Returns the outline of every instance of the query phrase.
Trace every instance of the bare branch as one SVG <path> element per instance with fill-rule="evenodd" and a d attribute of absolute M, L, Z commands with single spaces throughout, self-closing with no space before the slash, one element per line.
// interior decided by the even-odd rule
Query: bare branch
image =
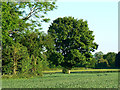
<path fill-rule="evenodd" d="M 33 7 L 29 14 L 27 14 L 29 15 L 22 19 L 25 20 L 31 17 L 32 13 L 33 13 L 35 8 L 37 8 L 35 7 L 37 6 Z"/>

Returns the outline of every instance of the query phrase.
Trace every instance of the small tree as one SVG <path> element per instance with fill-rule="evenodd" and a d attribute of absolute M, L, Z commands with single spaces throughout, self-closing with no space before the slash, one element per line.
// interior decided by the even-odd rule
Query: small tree
<path fill-rule="evenodd" d="M 103 59 L 103 55 L 104 55 L 102 51 L 98 51 L 100 52 L 96 52 L 94 55 L 94 58 L 97 60 L 101 59 L 102 57 Z"/>
<path fill-rule="evenodd" d="M 105 68 L 110 67 L 108 60 L 102 56 L 105 56 L 102 51 L 98 51 L 100 52 L 96 52 L 94 55 L 95 60 L 96 58 L 96 63 L 95 67 L 98 68 Z"/>
<path fill-rule="evenodd" d="M 60 65 L 70 70 L 73 66 L 80 62 L 83 64 L 87 64 L 91 59 L 89 59 L 93 57 L 92 56 L 91 52 L 93 52 L 97 49 L 98 45 L 94 42 L 93 43 L 94 39 L 93 31 L 89 30 L 88 26 L 87 21 L 83 21 L 83 19 L 77 20 L 79 19 L 74 19 L 74 17 L 66 17 L 62 18 L 57 18 L 57 19 L 53 21 L 52 25 L 49 27 L 48 34 L 52 36 L 54 38 L 55 46 L 54 44 L 56 52 L 60 54 L 63 58 L 62 59 L 58 58 L 52 58 L 51 60 L 53 63 L 57 61 L 58 63 L 55 65 Z M 52 53 L 51 53 L 52 55 L 54 54 Z"/>
<path fill-rule="evenodd" d="M 42 40 L 42 33 L 40 32 L 26 31 L 28 32 L 24 33 L 22 38 L 21 39 L 21 43 L 25 46 L 27 47 L 28 52 L 31 59 L 31 68 L 32 66 L 31 71 L 34 75 L 35 74 L 40 75 L 42 71 L 43 67 L 42 63 L 44 63 L 44 67 L 45 65 L 44 61 L 45 63 L 46 61 L 44 57 L 43 59 L 43 54 L 42 54 L 44 51 L 44 44 Z"/>
<path fill-rule="evenodd" d="M 3 56 L 3 65 L 1 66 L 3 66 L 2 70 L 3 68 L 2 72 L 5 74 L 9 74 L 9 73 L 13 74 L 17 74 L 19 72 L 27 73 L 29 71 L 30 63 L 29 59 L 30 61 L 29 56 L 27 50 L 27 48 L 22 45 L 18 43 L 16 43 L 11 46 L 6 46 L 6 49 L 4 49 L 4 55 L 6 56 Z"/>
<path fill-rule="evenodd" d="M 115 67 L 115 61 L 116 53 L 112 52 L 109 52 L 105 55 L 103 55 L 103 58 L 107 60 L 110 66 L 111 67 L 113 67 L 111 68 Z"/>
<path fill-rule="evenodd" d="M 100 58 L 102 59 L 99 59 L 97 64 L 96 67 L 99 68 L 105 68 L 109 67 L 108 61 L 106 59 Z"/>

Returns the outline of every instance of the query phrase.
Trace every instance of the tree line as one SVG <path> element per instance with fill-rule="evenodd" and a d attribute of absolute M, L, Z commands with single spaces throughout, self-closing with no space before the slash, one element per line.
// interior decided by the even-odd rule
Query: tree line
<path fill-rule="evenodd" d="M 48 22 L 50 19 L 46 17 L 47 12 L 57 9 L 56 3 L 55 1 L 51 1 L 52 2 L 3 2 L 2 5 L 2 74 L 12 74 L 16 75 L 21 73 L 25 74 L 42 75 L 42 71 L 48 68 L 59 67 L 63 67 L 68 70 L 70 70 L 74 67 L 82 67 L 101 68 L 105 68 L 107 67 L 112 68 L 119 67 L 120 63 L 119 58 L 120 58 L 120 54 L 119 52 L 116 56 L 116 53 L 112 52 L 105 54 L 101 52 L 96 53 L 93 55 L 91 53 L 98 49 L 98 45 L 94 40 L 95 35 L 93 35 L 93 31 L 89 30 L 87 22 L 82 19 L 74 19 L 76 18 L 70 16 L 68 17 L 58 18 L 55 20 L 53 22 L 49 27 L 48 33 L 47 34 L 43 32 L 39 31 L 42 29 L 41 26 L 42 22 Z M 26 8 L 30 9 L 26 13 Z"/>
<path fill-rule="evenodd" d="M 46 54 L 43 53 L 45 52 L 44 50 L 48 47 L 53 47 L 47 43 L 48 39 L 48 37 L 50 42 L 50 36 L 49 36 L 43 32 L 39 31 L 42 29 L 41 26 L 42 22 L 47 22 L 51 19 L 45 17 L 48 11 L 53 11 L 51 10 L 56 9 L 55 1 L 51 1 L 53 2 L 3 2 L 2 5 L 2 74 L 11 74 L 28 73 L 32 73 L 36 75 L 40 75 L 42 70 L 45 69 L 45 68 L 48 64 L 46 57 Z M 28 8 L 28 11 L 26 11 L 26 8 Z M 52 45 L 52 40 L 51 43 Z"/>
<path fill-rule="evenodd" d="M 119 68 L 120 67 L 120 61 L 119 61 L 120 59 L 119 59 L 120 55 L 119 54 L 120 54 L 120 52 L 118 54 L 114 52 L 108 52 L 107 54 L 104 54 L 102 51 L 97 52 L 93 55 L 93 62 L 91 63 L 92 65 L 91 65 L 93 68 Z M 92 63 L 93 63 L 93 64 Z"/>

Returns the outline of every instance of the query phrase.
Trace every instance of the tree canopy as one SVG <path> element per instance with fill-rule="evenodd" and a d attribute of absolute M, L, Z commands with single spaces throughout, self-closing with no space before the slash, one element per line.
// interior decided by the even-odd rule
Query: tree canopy
<path fill-rule="evenodd" d="M 95 61 L 96 59 L 95 68 L 108 68 L 109 66 L 108 60 L 105 58 L 103 58 L 104 54 L 102 51 L 98 51 L 100 52 L 96 52 L 94 55 Z"/>
<path fill-rule="evenodd" d="M 115 63 L 116 53 L 112 52 L 108 52 L 108 53 L 102 56 L 104 57 L 102 58 L 107 59 L 108 63 L 109 63 L 110 67 L 115 67 Z"/>
<path fill-rule="evenodd" d="M 3 2 L 2 5 L 2 52 L 2 73 L 5 74 L 10 74 L 25 73 L 32 72 L 38 74 L 40 74 L 41 70 L 45 66 L 46 60 L 43 58 L 46 56 L 41 53 L 44 51 L 43 49 L 45 46 L 42 40 L 42 32 L 40 32 L 41 28 L 41 23 L 44 22 L 48 22 L 50 19 L 45 16 L 46 15 L 48 11 L 52 11 L 52 10 L 56 9 L 55 0 L 48 2 L 36 2 L 38 1 L 30 2 Z"/>
<path fill-rule="evenodd" d="M 60 65 L 67 68 L 71 68 L 78 63 L 87 64 L 85 65 L 90 64 L 89 61 L 92 60 L 92 56 L 91 52 L 94 52 L 98 47 L 97 43 L 94 42 L 94 38 L 95 36 L 93 35 L 93 31 L 89 30 L 88 26 L 87 21 L 83 21 L 83 19 L 74 19 L 74 17 L 65 17 L 61 18 L 58 18 L 55 20 L 53 22 L 50 26 L 48 32 L 48 34 L 52 36 L 54 38 L 55 46 L 54 44 L 56 52 L 62 55 L 64 59 L 64 60 L 55 59 L 51 58 L 51 61 L 56 62 L 57 62 L 61 61 Z"/>

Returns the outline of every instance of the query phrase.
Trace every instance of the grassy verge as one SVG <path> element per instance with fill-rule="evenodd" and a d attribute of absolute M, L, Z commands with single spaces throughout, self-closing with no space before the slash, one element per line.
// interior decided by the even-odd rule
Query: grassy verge
<path fill-rule="evenodd" d="M 71 72 L 116 72 L 120 71 L 120 69 L 84 69 L 80 70 L 71 70 Z M 62 72 L 62 70 L 51 70 L 47 71 L 43 71 L 43 73 L 55 73 Z"/>

